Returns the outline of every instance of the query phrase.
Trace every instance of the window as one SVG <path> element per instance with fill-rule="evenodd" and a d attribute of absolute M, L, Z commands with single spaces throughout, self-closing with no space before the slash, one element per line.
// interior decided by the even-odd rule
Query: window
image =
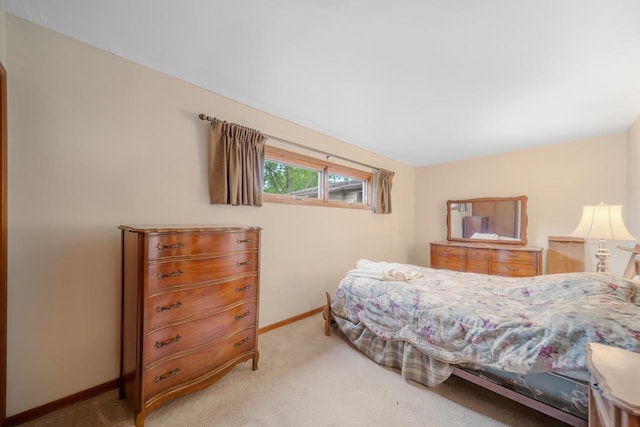
<path fill-rule="evenodd" d="M 372 173 L 351 168 L 269 146 L 267 146 L 265 154 L 264 181 L 263 194 L 265 202 L 285 203 L 366 209 L 371 209 L 371 197 Z"/>

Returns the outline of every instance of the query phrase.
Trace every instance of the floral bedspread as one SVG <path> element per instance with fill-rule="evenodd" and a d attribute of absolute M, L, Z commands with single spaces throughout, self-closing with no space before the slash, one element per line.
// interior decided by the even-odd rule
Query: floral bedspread
<path fill-rule="evenodd" d="M 376 267 L 383 271 L 389 267 L 412 272 L 415 279 L 402 281 L 382 280 L 370 274 L 359 275 L 355 269 L 342 280 L 331 305 L 333 315 L 339 325 L 362 323 L 366 328 L 383 339 L 408 341 L 426 354 L 438 360 L 452 364 L 467 363 L 518 373 L 585 370 L 585 343 L 596 342 L 640 352 L 640 303 L 636 296 L 639 291 L 636 283 L 613 274 L 601 273 L 577 273 L 546 275 L 527 278 L 511 278 L 431 269 L 401 264 L 369 263 L 368 268 Z"/>

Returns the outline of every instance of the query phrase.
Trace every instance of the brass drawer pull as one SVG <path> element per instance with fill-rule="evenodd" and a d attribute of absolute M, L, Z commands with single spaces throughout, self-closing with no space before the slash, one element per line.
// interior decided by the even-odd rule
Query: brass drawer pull
<path fill-rule="evenodd" d="M 520 255 L 516 253 L 512 253 L 510 252 L 506 254 L 508 256 L 506 257 L 514 258 L 518 258 Z"/>
<path fill-rule="evenodd" d="M 240 292 L 245 291 L 251 289 L 251 285 L 250 284 L 246 284 L 244 287 L 240 288 L 241 287 L 236 287 L 235 291 L 239 293 Z"/>
<path fill-rule="evenodd" d="M 176 244 L 167 245 L 160 243 L 158 243 L 156 247 L 158 250 L 171 249 L 178 249 L 182 247 L 183 245 L 183 243 L 179 241 L 180 242 L 174 243 Z"/>
<path fill-rule="evenodd" d="M 179 269 L 173 273 L 165 274 L 159 272 L 156 277 L 158 278 L 156 279 L 162 279 L 167 278 L 178 277 L 185 273 L 180 269 Z"/>
<path fill-rule="evenodd" d="M 153 383 L 157 383 L 159 382 L 167 379 L 177 374 L 180 370 L 179 368 L 175 368 L 175 369 L 162 375 L 158 376 L 155 377 L 153 381 L 155 382 Z"/>
<path fill-rule="evenodd" d="M 246 337 L 240 341 L 234 343 L 234 347 L 239 347 L 248 342 L 249 341 L 249 337 Z"/>
<path fill-rule="evenodd" d="M 235 320 L 237 321 L 243 318 L 248 316 L 251 312 L 252 311 L 248 310 L 247 311 L 240 315 L 235 315 Z"/>
<path fill-rule="evenodd" d="M 507 266 L 506 268 L 509 272 L 510 271 L 514 272 L 519 271 L 519 268 L 515 267 L 511 267 Z"/>
<path fill-rule="evenodd" d="M 155 310 L 158 313 L 168 310 L 174 309 L 179 307 L 183 304 L 179 301 L 178 301 L 175 303 L 170 305 L 164 306 L 157 306 Z"/>
<path fill-rule="evenodd" d="M 156 341 L 155 345 L 153 346 L 157 349 L 159 349 L 169 345 L 173 343 L 177 342 L 181 339 L 181 335 L 176 335 L 176 336 L 166 340 L 162 341 Z"/>
<path fill-rule="evenodd" d="M 250 238 L 246 238 L 248 239 L 237 239 L 237 243 L 240 244 L 244 243 L 248 243 L 252 242 L 252 239 Z"/>
<path fill-rule="evenodd" d="M 249 265 L 253 262 L 250 260 L 246 260 L 248 261 L 238 261 L 236 262 L 236 266 L 240 267 L 239 266 Z"/>

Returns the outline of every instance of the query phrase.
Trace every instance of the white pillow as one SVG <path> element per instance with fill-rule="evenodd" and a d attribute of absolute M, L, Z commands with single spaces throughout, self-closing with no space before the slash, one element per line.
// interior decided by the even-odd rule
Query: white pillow
<path fill-rule="evenodd" d="M 476 232 L 469 238 L 474 239 L 481 239 L 494 240 L 498 240 L 498 236 L 497 234 L 487 233 L 482 233 Z"/>

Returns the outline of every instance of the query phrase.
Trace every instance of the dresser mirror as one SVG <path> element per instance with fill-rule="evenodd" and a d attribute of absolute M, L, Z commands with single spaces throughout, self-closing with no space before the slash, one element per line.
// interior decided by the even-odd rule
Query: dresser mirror
<path fill-rule="evenodd" d="M 517 197 L 483 198 L 460 200 L 447 200 L 447 240 L 452 241 L 479 242 L 522 245 L 527 245 L 526 231 L 527 223 L 526 205 L 527 196 Z"/>

